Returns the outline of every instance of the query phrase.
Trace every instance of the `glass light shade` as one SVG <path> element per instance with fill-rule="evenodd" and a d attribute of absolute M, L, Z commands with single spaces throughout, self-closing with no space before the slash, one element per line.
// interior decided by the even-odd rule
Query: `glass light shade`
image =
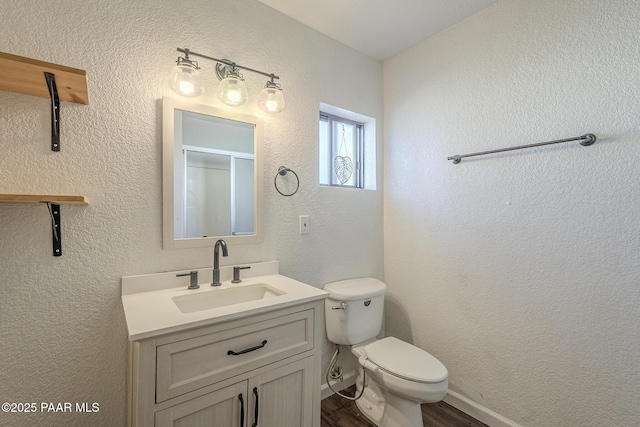
<path fill-rule="evenodd" d="M 217 97 L 224 103 L 231 106 L 236 106 L 243 105 L 248 99 L 248 93 L 244 81 L 234 76 L 229 76 L 221 80 L 218 90 Z"/>
<path fill-rule="evenodd" d="M 284 109 L 285 105 L 284 97 L 281 89 L 276 87 L 272 87 L 266 86 L 261 92 L 258 101 L 258 107 L 265 112 L 273 114 L 281 112 Z"/>
<path fill-rule="evenodd" d="M 203 90 L 200 73 L 194 66 L 185 63 L 181 63 L 172 68 L 169 78 L 169 85 L 171 89 L 182 96 L 191 97 L 196 97 L 202 94 Z"/>

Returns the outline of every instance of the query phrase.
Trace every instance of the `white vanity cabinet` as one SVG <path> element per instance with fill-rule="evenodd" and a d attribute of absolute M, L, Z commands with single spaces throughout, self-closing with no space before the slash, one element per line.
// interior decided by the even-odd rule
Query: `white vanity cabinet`
<path fill-rule="evenodd" d="M 320 342 L 323 310 L 322 301 L 313 301 L 205 326 L 201 326 L 130 342 L 129 362 L 129 426 L 134 427 L 176 427 L 180 426 L 201 427 L 320 427 Z"/>

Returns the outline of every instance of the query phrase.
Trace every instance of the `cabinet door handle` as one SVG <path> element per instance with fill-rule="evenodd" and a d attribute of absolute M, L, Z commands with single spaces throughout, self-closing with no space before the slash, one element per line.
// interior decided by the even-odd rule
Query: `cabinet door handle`
<path fill-rule="evenodd" d="M 267 340 L 263 340 L 261 344 L 241 351 L 240 352 L 236 352 L 232 350 L 227 351 L 227 355 L 231 355 L 235 356 L 240 355 L 257 350 L 262 348 L 267 344 Z"/>
<path fill-rule="evenodd" d="M 243 397 L 242 393 L 238 395 L 238 398 L 240 402 L 240 427 L 244 427 L 244 404 Z"/>
<path fill-rule="evenodd" d="M 259 406 L 259 400 L 258 391 L 257 387 L 253 387 L 253 392 L 255 396 L 255 405 L 254 422 L 251 427 L 256 427 L 258 426 Z"/>

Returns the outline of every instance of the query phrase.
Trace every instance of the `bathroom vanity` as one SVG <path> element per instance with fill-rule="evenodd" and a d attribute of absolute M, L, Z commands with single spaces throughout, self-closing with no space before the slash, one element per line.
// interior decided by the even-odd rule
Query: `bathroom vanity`
<path fill-rule="evenodd" d="M 122 281 L 122 298 L 130 339 L 128 382 L 129 426 L 226 426 L 295 427 L 320 425 L 320 340 L 322 336 L 324 291 L 278 274 L 278 262 L 250 264 L 251 269 L 243 271 L 243 281 L 238 284 L 231 283 L 232 267 L 221 267 L 222 286 L 211 288 L 211 269 L 198 270 L 200 289 L 188 290 L 189 277 L 176 277 L 180 272 L 124 277 Z"/>

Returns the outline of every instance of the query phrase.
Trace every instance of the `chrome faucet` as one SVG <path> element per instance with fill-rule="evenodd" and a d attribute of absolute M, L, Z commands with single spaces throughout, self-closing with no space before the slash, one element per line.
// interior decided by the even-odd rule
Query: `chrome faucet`
<path fill-rule="evenodd" d="M 224 257 L 228 256 L 228 252 L 226 242 L 221 239 L 216 241 L 214 248 L 214 255 L 213 276 L 213 280 L 210 286 L 220 286 L 221 284 L 220 280 L 219 259 L 219 249 L 222 248 L 222 254 Z"/>

